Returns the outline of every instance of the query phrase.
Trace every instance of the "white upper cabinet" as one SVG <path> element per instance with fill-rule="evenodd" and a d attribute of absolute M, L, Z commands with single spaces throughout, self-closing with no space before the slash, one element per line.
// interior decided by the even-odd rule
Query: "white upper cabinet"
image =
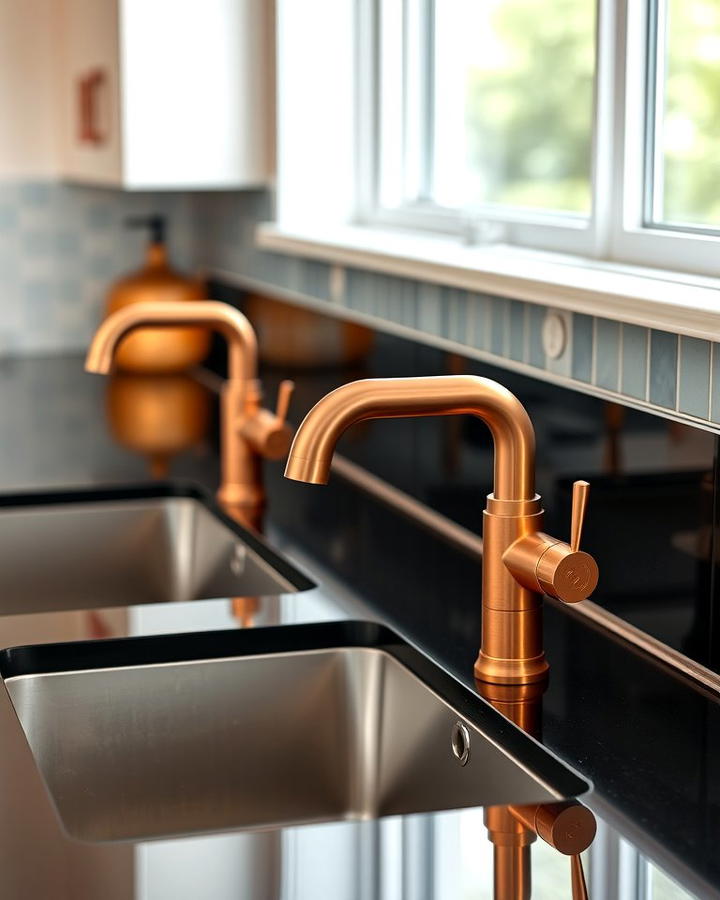
<path fill-rule="evenodd" d="M 270 179 L 273 167 L 271 35 L 267 0 L 58 0 L 61 130 L 60 165 L 62 175 L 69 180 L 139 190 L 170 189 L 228 189 L 262 185 Z"/>

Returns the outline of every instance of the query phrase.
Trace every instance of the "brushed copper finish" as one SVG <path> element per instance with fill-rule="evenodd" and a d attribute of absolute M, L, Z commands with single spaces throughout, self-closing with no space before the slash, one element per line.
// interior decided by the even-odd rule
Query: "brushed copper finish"
<path fill-rule="evenodd" d="M 497 843 L 494 847 L 493 862 L 493 879 L 495 900 L 531 900 L 532 887 L 530 846 Z"/>
<path fill-rule="evenodd" d="M 534 463 L 535 441 L 533 427 L 523 406 L 512 393 L 497 383 L 477 376 L 445 376 L 359 380 L 343 385 L 322 398 L 306 416 L 293 442 L 286 470 L 287 477 L 316 484 L 326 483 L 335 446 L 343 432 L 352 424 L 370 419 L 463 414 L 473 414 L 485 421 L 495 441 L 495 480 L 494 497 L 499 500 L 530 501 L 534 499 Z"/>
<path fill-rule="evenodd" d="M 571 856 L 571 883 L 573 900 L 588 900 L 580 856 L 591 844 L 596 834 L 596 821 L 592 812 L 577 801 L 548 804 L 517 805 L 486 808 L 484 816 L 489 838 L 494 846 L 494 900 L 529 900 L 531 893 L 531 866 L 530 845 L 539 837 L 559 852 Z M 538 739 L 541 732 L 542 697 L 547 685 L 546 679 L 526 684 L 496 684 L 475 679 L 478 692 L 504 715 L 525 731 Z"/>
<path fill-rule="evenodd" d="M 285 381 L 280 389 L 278 411 L 274 414 L 262 408 L 260 386 L 257 377 L 257 340 L 251 324 L 241 312 L 226 304 L 213 301 L 139 302 L 122 308 L 111 315 L 100 325 L 91 343 L 86 360 L 86 370 L 106 375 L 110 371 L 118 345 L 127 334 L 144 326 L 175 327 L 179 325 L 195 325 L 213 329 L 223 335 L 228 343 L 228 379 L 223 386 L 221 398 L 221 484 L 217 497 L 230 513 L 234 511 L 246 521 L 255 521 L 260 517 L 265 497 L 261 474 L 261 458 L 278 459 L 285 455 L 291 439 L 291 430 L 284 420 L 293 384 Z"/>
<path fill-rule="evenodd" d="M 575 800 L 563 803 L 529 806 L 514 806 L 510 807 L 514 817 L 534 832 L 548 844 L 564 855 L 575 856 L 587 849 L 594 839 L 597 828 L 595 817 L 589 809 Z"/>
<path fill-rule="evenodd" d="M 582 864 L 581 859 L 579 855 L 575 855 L 571 857 L 571 888 L 573 900 L 588 900 L 588 894 Z"/>
<path fill-rule="evenodd" d="M 589 482 L 582 480 L 578 480 L 573 485 L 572 511 L 571 520 L 571 534 L 570 547 L 573 552 L 577 552 L 579 549 L 584 521 L 586 513 L 589 493 Z"/>
<path fill-rule="evenodd" d="M 475 678 L 500 685 L 522 685 L 544 680 L 548 669 L 542 642 L 542 594 L 547 593 L 568 603 L 585 599 L 595 588 L 599 572 L 592 557 L 577 548 L 587 501 L 587 483 L 582 481 L 574 491 L 572 536 L 576 547 L 542 533 L 543 509 L 534 488 L 535 448 L 534 428 L 524 407 L 512 393 L 496 382 L 470 375 L 361 380 L 346 384 L 323 397 L 305 417 L 293 441 L 285 472 L 288 478 L 313 483 L 327 483 L 336 443 L 348 426 L 367 419 L 464 414 L 474 414 L 488 425 L 495 443 L 494 490 L 488 497 L 483 519 L 483 607 L 481 649 L 475 665 Z"/>

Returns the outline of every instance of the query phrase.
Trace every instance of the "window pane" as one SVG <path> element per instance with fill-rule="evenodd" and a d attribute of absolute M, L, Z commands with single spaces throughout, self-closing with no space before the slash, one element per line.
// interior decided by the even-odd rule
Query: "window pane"
<path fill-rule="evenodd" d="M 654 865 L 647 863 L 649 874 L 649 882 L 650 886 L 649 895 L 649 900 L 695 900 L 694 896 L 679 886 Z"/>
<path fill-rule="evenodd" d="M 433 200 L 450 207 L 470 207 L 486 203 L 587 213 L 591 203 L 591 156 L 595 54 L 595 7 L 587 0 L 435 0 L 434 69 L 434 142 L 432 166 Z"/>
<path fill-rule="evenodd" d="M 712 0 L 660 0 L 657 57 L 657 109 L 654 190 L 651 219 L 657 223 L 720 227 L 720 2 Z"/>

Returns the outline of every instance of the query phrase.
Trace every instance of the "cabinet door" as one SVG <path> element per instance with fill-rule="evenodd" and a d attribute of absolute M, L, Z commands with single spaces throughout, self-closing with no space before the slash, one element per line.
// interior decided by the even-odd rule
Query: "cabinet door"
<path fill-rule="evenodd" d="M 61 144 L 60 161 L 62 174 L 69 179 L 92 183 L 119 185 L 122 181 L 122 142 L 120 112 L 118 0 L 59 0 L 60 9 L 58 37 L 60 44 L 59 101 L 61 105 Z"/>

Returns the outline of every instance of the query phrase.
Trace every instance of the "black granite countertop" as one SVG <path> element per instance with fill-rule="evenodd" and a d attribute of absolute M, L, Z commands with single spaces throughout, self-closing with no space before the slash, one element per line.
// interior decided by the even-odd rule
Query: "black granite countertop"
<path fill-rule="evenodd" d="M 700 897 L 720 896 L 720 859 L 716 851 L 720 824 L 720 701 L 625 643 L 553 607 L 546 608 L 546 650 L 553 670 L 543 702 L 542 741 L 595 784 L 588 803 L 602 820 Z M 271 539 L 318 577 L 324 588 L 260 613 L 259 621 L 303 621 L 363 614 L 386 622 L 471 686 L 480 625 L 480 563 L 339 479 L 323 490 L 284 481 L 278 463 L 266 468 L 269 501 L 267 528 Z M 219 471 L 212 440 L 188 436 L 189 446 L 157 453 L 131 433 L 105 380 L 83 374 L 80 358 L 6 360 L 0 366 L 0 487 L 5 493 L 22 489 L 149 481 L 151 470 L 215 487 Z M 185 897 L 171 891 L 173 864 L 159 867 L 161 886 L 138 888 L 139 854 L 160 854 L 159 844 L 135 846 L 133 877 L 126 873 L 128 848 L 76 844 L 62 836 L 4 693 L 0 702 L 0 724 L 7 749 L 0 762 L 0 793 L 8 802 L 0 829 L 0 859 L 6 873 L 2 897 Z M 107 611 L 102 627 L 112 634 L 141 633 L 232 627 L 225 600 L 147 610 Z M 76 613 L 8 617 L 0 621 L 0 642 L 4 646 L 73 637 L 99 622 L 78 624 Z M 295 836 L 296 872 L 304 871 L 300 846 L 312 856 L 312 831 L 323 848 L 337 837 L 312 827 Z M 314 880 L 310 873 L 296 896 L 325 896 Z M 208 396 L 207 420 L 213 422 L 213 398 Z M 52 881 L 55 893 L 43 893 Z M 235 836 L 240 843 L 255 836 Z M 188 846 L 178 854 L 193 856 Z"/>

